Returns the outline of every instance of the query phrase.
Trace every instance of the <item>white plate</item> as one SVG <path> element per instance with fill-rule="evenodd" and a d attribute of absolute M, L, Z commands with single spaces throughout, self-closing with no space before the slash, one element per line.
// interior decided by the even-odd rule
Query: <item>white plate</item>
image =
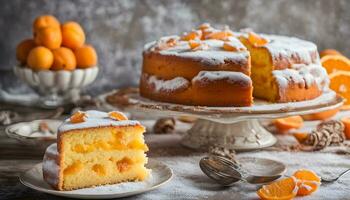
<path fill-rule="evenodd" d="M 171 180 L 173 173 L 171 169 L 168 166 L 161 162 L 150 158 L 146 167 L 152 170 L 149 178 L 142 182 L 129 182 L 111 185 L 100 186 L 91 188 L 87 188 L 69 191 L 58 191 L 53 189 L 43 180 L 42 171 L 42 163 L 36 165 L 32 168 L 26 171 L 19 176 L 21 183 L 28 187 L 41 192 L 48 193 L 54 195 L 73 198 L 90 199 L 105 199 L 118 198 L 130 196 L 142 193 L 153 190 Z"/>

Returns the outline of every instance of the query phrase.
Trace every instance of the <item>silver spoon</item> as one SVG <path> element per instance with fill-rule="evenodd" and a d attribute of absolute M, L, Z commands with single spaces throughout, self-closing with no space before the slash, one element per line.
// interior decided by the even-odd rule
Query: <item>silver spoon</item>
<path fill-rule="evenodd" d="M 201 159 L 199 164 L 201 169 L 206 175 L 222 185 L 230 185 L 240 180 L 252 184 L 258 184 L 270 182 L 277 179 L 281 177 L 281 175 L 267 176 L 259 176 L 251 175 L 244 171 L 241 167 L 230 160 L 226 158 L 219 156 L 211 156 L 209 157 L 205 157 Z"/>
<path fill-rule="evenodd" d="M 331 183 L 336 181 L 341 177 L 348 173 L 349 171 L 350 173 L 350 169 L 348 169 L 338 175 L 337 177 L 331 178 L 327 178 L 321 177 L 321 182 L 324 183 Z"/>
<path fill-rule="evenodd" d="M 264 176 L 260 176 L 250 175 L 246 172 L 240 166 L 228 159 L 224 157 L 218 156 L 212 156 L 208 157 L 205 157 L 200 160 L 200 166 L 202 170 L 206 175 L 215 180 L 220 184 L 225 185 L 230 185 L 240 180 L 253 184 L 259 184 L 271 182 L 281 177 L 283 175 Z M 321 183 L 331 183 L 336 181 L 343 176 L 350 172 L 350 168 L 340 173 L 337 177 L 331 178 L 327 178 L 321 177 Z"/>

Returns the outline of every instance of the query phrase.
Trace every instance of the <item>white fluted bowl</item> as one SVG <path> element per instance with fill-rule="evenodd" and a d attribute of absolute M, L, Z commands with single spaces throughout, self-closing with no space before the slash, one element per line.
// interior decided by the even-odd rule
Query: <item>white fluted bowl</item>
<path fill-rule="evenodd" d="M 99 70 L 97 66 L 85 69 L 76 69 L 72 71 L 62 70 L 58 71 L 44 70 L 36 71 L 31 69 L 27 67 L 19 66 L 15 66 L 14 71 L 15 75 L 25 82 L 37 92 L 40 96 L 42 101 L 46 106 L 50 106 L 54 107 L 59 106 L 68 102 L 78 97 L 82 88 L 92 83 L 96 78 Z"/>

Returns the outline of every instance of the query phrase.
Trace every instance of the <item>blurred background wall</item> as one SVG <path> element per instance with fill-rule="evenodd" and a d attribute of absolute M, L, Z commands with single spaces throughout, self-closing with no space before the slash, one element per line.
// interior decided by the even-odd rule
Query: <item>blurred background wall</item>
<path fill-rule="evenodd" d="M 12 74 L 12 67 L 15 63 L 15 48 L 17 43 L 25 38 L 31 37 L 31 28 L 32 22 L 36 16 L 44 14 L 53 14 L 62 22 L 69 20 L 74 20 L 81 23 L 86 32 L 88 42 L 96 47 L 99 57 L 100 74 L 96 82 L 88 88 L 89 92 L 97 93 L 122 86 L 137 85 L 141 64 L 141 52 L 144 44 L 161 36 L 169 34 L 174 34 L 189 30 L 203 22 L 208 22 L 214 25 L 229 25 L 233 30 L 249 27 L 258 32 L 262 32 L 295 36 L 316 42 L 320 50 L 327 48 L 334 48 L 350 56 L 350 0 L 344 0 L 213 0 L 96 0 L 0 0 L 0 88 L 10 89 L 14 92 L 18 87 L 22 90 L 27 90 Z"/>

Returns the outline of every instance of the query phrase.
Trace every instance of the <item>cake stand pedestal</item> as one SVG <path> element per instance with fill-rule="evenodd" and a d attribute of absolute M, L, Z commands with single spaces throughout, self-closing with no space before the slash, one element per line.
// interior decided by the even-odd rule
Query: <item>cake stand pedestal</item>
<path fill-rule="evenodd" d="M 251 150 L 255 150 L 274 145 L 278 140 L 259 123 L 259 119 L 269 119 L 299 115 L 309 114 L 337 108 L 343 104 L 343 99 L 334 92 L 330 91 L 325 92 L 319 97 L 315 99 L 301 102 L 281 103 L 270 103 L 260 100 L 255 100 L 254 105 L 249 107 L 218 107 L 190 106 L 160 102 L 154 101 L 140 97 L 138 92 L 134 90 L 128 94 L 122 91 L 123 98 L 127 97 L 127 104 L 124 100 L 122 106 L 116 102 L 106 101 L 110 95 L 115 96 L 119 92 L 114 92 L 100 96 L 100 99 L 107 110 L 111 110 L 116 108 L 122 108 L 132 114 L 142 112 L 148 113 L 152 116 L 172 116 L 176 117 L 183 116 L 190 116 L 198 119 L 182 139 L 182 144 L 189 148 L 200 149 L 206 149 L 212 146 L 219 146 L 242 151 Z"/>

